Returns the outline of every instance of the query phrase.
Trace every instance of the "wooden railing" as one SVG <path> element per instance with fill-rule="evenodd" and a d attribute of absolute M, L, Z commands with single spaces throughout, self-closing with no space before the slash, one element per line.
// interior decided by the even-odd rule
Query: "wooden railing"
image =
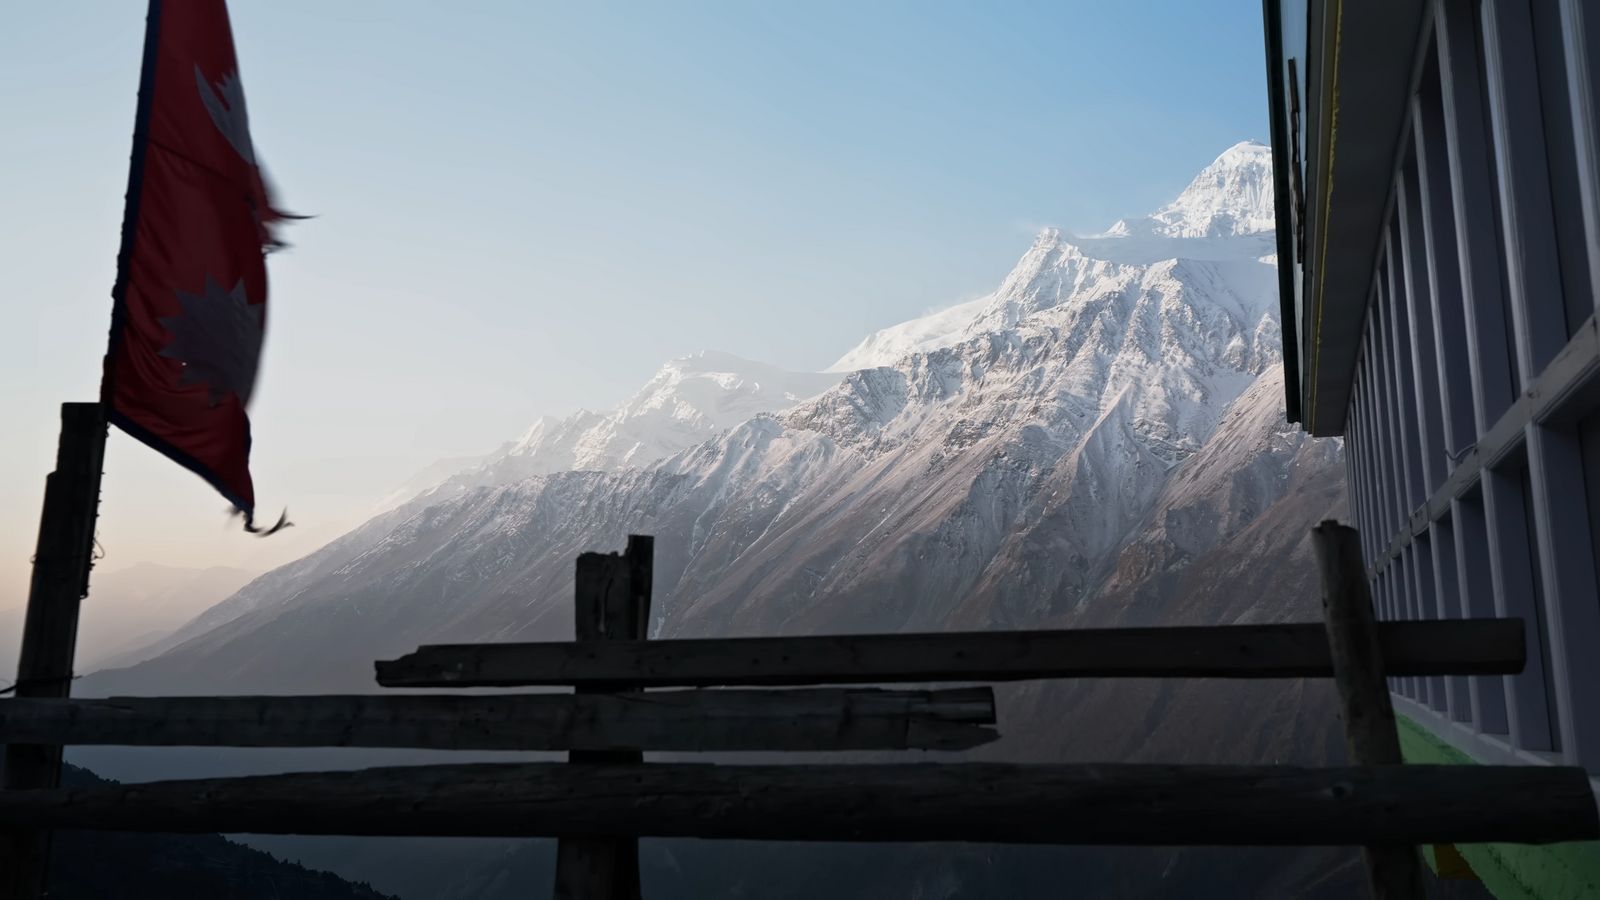
<path fill-rule="evenodd" d="M 275 696 L 77 699 L 0 701 L 0 736 L 19 743 L 64 745 L 411 748 L 415 749 L 577 751 L 639 749 L 688 752 L 967 749 L 996 740 L 994 697 L 989 687 L 937 690 L 826 689 L 681 691 L 473 696 Z"/>
<path fill-rule="evenodd" d="M 635 536 L 624 554 L 582 554 L 576 569 L 576 642 L 431 646 L 376 666 L 379 684 L 390 688 L 572 686 L 574 694 L 62 699 L 0 700 L 0 741 L 21 745 L 341 746 L 571 751 L 570 763 L 427 766 L 0 792 L 0 828 L 27 835 L 58 828 L 241 833 L 546 836 L 560 838 L 555 897 L 638 899 L 638 836 L 760 839 L 1162 845 L 1358 845 L 1366 847 L 1376 897 L 1421 898 L 1418 844 L 1488 841 L 1536 843 L 1600 838 L 1595 798 L 1587 773 L 1573 767 L 1402 766 L 1385 676 L 1514 674 L 1524 666 L 1523 625 L 1518 619 L 1375 623 L 1354 530 L 1329 522 L 1314 531 L 1325 596 L 1322 624 L 648 641 L 651 541 Z M 859 685 L 1085 677 L 1335 678 L 1353 767 L 976 764 L 828 765 L 707 765 L 644 763 L 640 751 L 961 750 L 996 739 L 992 689 L 778 688 L 791 685 Z"/>

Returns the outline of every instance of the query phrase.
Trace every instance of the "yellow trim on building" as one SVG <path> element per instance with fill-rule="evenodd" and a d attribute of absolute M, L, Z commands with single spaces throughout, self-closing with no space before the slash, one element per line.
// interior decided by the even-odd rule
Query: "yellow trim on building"
<path fill-rule="evenodd" d="M 1336 140 L 1339 105 L 1339 70 L 1342 29 L 1343 0 L 1335 0 L 1331 58 L 1332 64 L 1329 92 L 1324 104 L 1323 134 L 1327 136 L 1323 144 L 1322 164 L 1323 180 L 1321 242 L 1316 263 L 1317 282 L 1313 304 L 1314 314 L 1310 366 L 1311 380 L 1306 418 L 1307 430 L 1315 432 L 1317 425 L 1321 330 L 1323 315 L 1323 299 L 1329 225 L 1333 184 L 1334 147 Z"/>

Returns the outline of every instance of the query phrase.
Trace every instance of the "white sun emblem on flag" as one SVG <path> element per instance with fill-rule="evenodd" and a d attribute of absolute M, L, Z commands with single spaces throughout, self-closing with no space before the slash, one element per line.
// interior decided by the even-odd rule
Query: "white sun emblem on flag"
<path fill-rule="evenodd" d="M 256 165 L 242 86 L 235 72 L 226 73 L 213 87 L 197 64 L 193 69 L 201 101 L 216 126 L 236 152 L 249 164 Z"/>
<path fill-rule="evenodd" d="M 230 291 L 224 291 L 208 274 L 202 294 L 196 295 L 176 291 L 183 313 L 158 319 L 173 338 L 159 353 L 163 357 L 178 360 L 184 366 L 180 384 L 204 384 L 209 388 L 209 403 L 216 407 L 228 393 L 236 394 L 242 404 L 248 404 L 256 376 L 263 336 L 263 306 L 248 303 L 242 279 Z"/>

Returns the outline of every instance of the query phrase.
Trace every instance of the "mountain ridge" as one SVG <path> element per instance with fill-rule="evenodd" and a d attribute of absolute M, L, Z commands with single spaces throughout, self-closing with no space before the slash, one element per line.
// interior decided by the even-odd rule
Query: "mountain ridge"
<path fill-rule="evenodd" d="M 982 553 L 993 552 L 1009 531 L 1033 528 L 1017 515 L 1072 525 L 1063 541 L 1069 558 L 1100 559 L 1116 548 L 1156 495 L 1171 469 L 1200 450 L 1230 405 L 1278 361 L 1274 265 L 1256 255 L 1256 233 L 1176 238 L 1206 247 L 1212 259 L 1177 257 L 1148 264 L 1118 261 L 1112 253 L 1084 253 L 1076 239 L 1046 228 L 992 294 L 967 304 L 972 317 L 933 315 L 938 346 L 850 372 L 801 376 L 718 353 L 675 360 L 597 427 L 592 412 L 570 418 L 564 431 L 542 421 L 488 463 L 469 468 L 302 560 L 262 577 L 176 635 L 165 649 L 200 651 L 205 637 L 225 644 L 278 613 L 321 603 L 350 604 L 350 588 L 439 527 L 501 529 L 476 538 L 486 546 L 534 525 L 520 515 L 560 496 L 553 508 L 567 513 L 617 499 L 609 514 L 599 509 L 589 524 L 615 519 L 614 510 L 675 503 L 707 505 L 687 517 L 691 555 L 704 552 L 718 531 L 717 516 L 738 515 L 764 523 L 757 534 L 723 551 L 728 560 L 797 532 L 791 522 L 861 502 L 878 503 L 884 515 L 903 498 L 921 498 L 920 516 L 955 515 L 963 503 L 992 502 L 1000 485 L 1016 493 L 988 518 Z M 1234 197 L 1270 208 L 1271 194 L 1236 188 L 1260 169 L 1258 145 L 1240 144 L 1224 152 L 1169 209 L 1181 206 L 1189 224 L 1205 219 L 1192 199 L 1216 196 L 1230 222 L 1258 222 L 1263 216 L 1239 212 Z M 690 425 L 676 450 L 663 440 L 643 451 L 629 425 L 655 415 Z M 462 623 L 464 612 L 420 611 L 408 632 L 424 633 L 426 621 Z M 413 575 L 448 556 L 443 545 L 396 571 Z M 489 583 L 484 571 L 511 571 L 497 567 L 448 576 L 454 583 Z M 1094 589 L 1090 578 L 1065 576 L 1072 598 Z M 580 527 L 596 541 L 614 544 L 621 535 Z M 553 573 L 531 580 L 557 590 L 566 575 Z M 833 385 L 801 403 L 798 395 L 825 383 Z M 926 528 L 954 528 L 950 520 L 927 520 Z M 1137 235 L 1094 239 L 1137 244 Z M 597 448 L 576 465 L 579 445 Z M 975 568 L 955 584 L 977 584 Z M 508 621 L 489 634 L 519 631 Z M 1072 511 L 1087 502 L 1094 515 Z"/>
<path fill-rule="evenodd" d="M 1200 174 L 1185 195 L 1139 225 L 1084 238 L 1043 230 L 991 295 L 875 333 L 841 358 L 872 364 L 826 375 L 829 385 L 808 399 L 788 390 L 768 406 L 645 463 L 575 468 L 464 482 L 460 490 L 419 496 L 300 561 L 261 577 L 192 626 L 157 659 L 85 679 L 85 691 L 312 691 L 372 689 L 370 662 L 432 642 L 569 639 L 573 559 L 579 552 L 620 547 L 627 533 L 656 534 L 654 638 L 1286 620 L 1315 615 L 1307 529 L 1343 508 L 1337 446 L 1290 427 L 1281 413 L 1281 351 L 1270 234 L 1254 230 L 1271 207 L 1270 180 L 1252 190 L 1260 152 L 1238 144 Z M 1339 752 L 1327 693 L 1296 684 L 1250 686 L 1244 707 L 1189 685 L 1092 684 L 1003 687 L 1002 741 L 980 752 L 1010 759 L 1139 758 L 1151 761 L 1325 761 Z M 1237 872 L 1204 851 L 1175 851 L 1166 862 L 1276 896 L 1331 868 L 1338 855 L 1259 855 Z M 1161 896 L 1162 884 L 1139 870 L 1075 855 L 1100 896 Z M 903 873 L 910 883 L 998 884 L 985 866 L 954 850 L 948 859 L 911 854 L 930 871 Z M 816 873 L 797 875 L 814 895 L 852 890 Z M 686 882 L 713 896 L 724 875 L 704 868 Z M 1089 732 L 1063 724 L 1062 709 L 1096 726 Z"/>

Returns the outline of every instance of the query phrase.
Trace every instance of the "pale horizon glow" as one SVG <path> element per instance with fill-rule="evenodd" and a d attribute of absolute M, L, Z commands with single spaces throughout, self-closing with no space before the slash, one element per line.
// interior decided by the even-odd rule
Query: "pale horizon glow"
<path fill-rule="evenodd" d="M 289 209 L 316 216 L 288 230 L 293 247 L 269 260 L 272 291 L 267 344 L 252 410 L 258 518 L 271 521 L 285 505 L 297 527 L 265 540 L 242 535 L 222 499 L 196 477 L 114 430 L 108 446 L 99 536 L 107 572 L 145 562 L 184 567 L 230 566 L 260 572 L 306 554 L 367 518 L 380 500 L 436 459 L 485 454 L 542 415 L 614 407 L 670 358 L 713 349 L 796 370 L 821 371 L 872 331 L 991 292 L 1044 223 L 1087 234 L 1165 203 L 1225 147 L 1267 134 L 1259 4 L 1159 2 L 772 4 L 338 3 L 233 0 L 231 13 L 256 146 Z M 22 604 L 61 401 L 94 399 L 106 340 L 143 29 L 144 4 L 104 0 L 9 9 L 0 41 L 0 100 L 9 114 L 0 151 L 0 266 L 8 285 L 0 364 L 8 426 L 0 451 L 0 610 Z"/>

